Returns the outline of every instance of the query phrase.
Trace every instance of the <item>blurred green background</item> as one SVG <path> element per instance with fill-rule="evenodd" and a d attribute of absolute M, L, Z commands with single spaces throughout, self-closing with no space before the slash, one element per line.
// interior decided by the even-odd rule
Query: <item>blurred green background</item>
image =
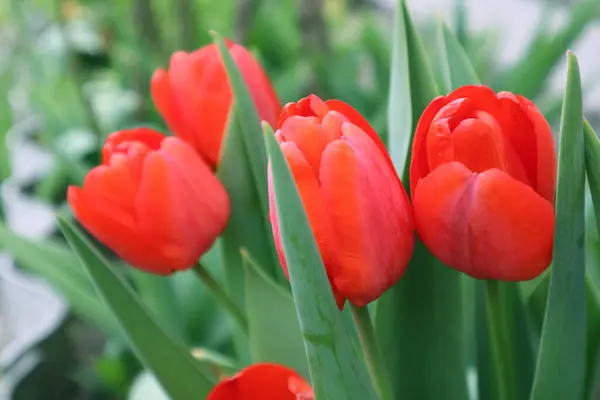
<path fill-rule="evenodd" d="M 0 399 L 137 399 L 152 400 L 144 379 L 136 381 L 141 367 L 122 338 L 122 334 L 55 229 L 53 214 L 66 211 L 65 194 L 68 184 L 77 184 L 98 159 L 98 149 L 106 134 L 129 126 L 150 125 L 167 132 L 149 97 L 149 80 L 154 69 L 168 65 L 170 54 L 177 50 L 193 50 L 210 42 L 209 30 L 215 30 L 247 46 L 256 54 L 271 78 L 283 105 L 313 92 L 324 98 L 339 98 L 358 108 L 385 140 L 386 134 L 393 1 L 346 0 L 0 0 L 0 180 L 2 187 L 0 245 L 14 257 L 0 260 L 0 310 Z M 552 88 L 552 77 L 562 63 L 565 51 L 594 29 L 598 41 L 599 0 L 561 1 L 514 0 L 515 12 L 534 3 L 540 11 L 538 20 L 527 21 L 526 37 L 517 38 L 524 51 L 509 62 L 501 62 L 500 55 L 510 32 L 498 26 L 475 30 L 468 0 L 448 0 L 442 8 L 414 0 L 407 3 L 419 9 L 419 28 L 434 66 L 437 55 L 434 37 L 440 18 L 452 28 L 470 56 L 480 79 L 495 89 L 519 92 L 535 101 L 554 127 L 558 123 L 562 93 Z M 194 348 L 230 352 L 230 328 L 223 314 L 190 274 L 182 273 L 166 280 L 128 270 L 129 278 L 146 303 Z M 598 235 L 590 221 L 589 250 L 591 262 L 599 266 Z M 218 276 L 219 256 L 217 250 L 205 255 L 205 263 Z M 51 291 L 24 282 L 22 272 L 51 284 Z M 586 116 L 598 127 L 600 112 L 593 103 L 586 107 Z M 584 92 L 595 89 L 600 73 L 595 80 L 585 80 Z M 43 243 L 43 250 L 33 250 L 31 243 Z M 521 21 L 503 21 L 506 28 Z M 582 65 L 589 60 L 580 54 Z M 45 320 L 44 329 L 35 324 Z M 558 16 L 558 24 L 548 23 Z"/>

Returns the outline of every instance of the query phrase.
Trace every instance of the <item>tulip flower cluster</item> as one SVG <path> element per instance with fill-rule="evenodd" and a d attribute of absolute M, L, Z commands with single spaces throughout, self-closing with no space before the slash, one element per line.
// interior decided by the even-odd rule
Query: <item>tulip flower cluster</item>
<path fill-rule="evenodd" d="M 423 113 L 416 128 L 410 163 L 410 200 L 382 140 L 369 123 L 351 106 L 339 100 L 324 101 L 313 94 L 281 108 L 270 82 L 254 57 L 243 47 L 227 41 L 228 48 L 245 81 L 260 118 L 276 128 L 275 137 L 293 175 L 339 309 L 347 302 L 360 308 L 376 300 L 402 278 L 412 257 L 416 235 L 443 264 L 475 278 L 509 281 L 529 280 L 541 274 L 551 262 L 554 231 L 554 196 L 556 181 L 556 157 L 550 126 L 531 101 L 509 92 L 496 93 L 484 86 L 466 86 L 433 100 Z M 150 86 L 154 102 L 174 137 L 144 127 L 109 134 L 102 150 L 102 164 L 89 171 L 82 188 L 69 187 L 68 200 L 76 218 L 94 237 L 135 268 L 162 276 L 193 267 L 226 228 L 230 214 L 229 195 L 215 174 L 234 95 L 221 57 L 215 44 L 190 53 L 173 53 L 168 70 L 157 69 Z M 312 389 L 301 375 L 281 365 L 255 364 L 216 385 L 208 400 L 263 399 L 313 399 Z M 281 266 L 288 277 L 286 256 L 281 237 L 278 205 L 275 196 L 271 165 L 266 172 L 272 233 Z"/>

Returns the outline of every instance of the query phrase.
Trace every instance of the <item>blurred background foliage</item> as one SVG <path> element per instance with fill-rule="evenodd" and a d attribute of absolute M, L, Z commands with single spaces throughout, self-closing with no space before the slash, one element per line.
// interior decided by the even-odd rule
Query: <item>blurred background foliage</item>
<path fill-rule="evenodd" d="M 249 47 L 267 70 L 283 105 L 313 92 L 324 98 L 339 98 L 358 108 L 385 140 L 386 133 L 393 4 L 364 0 L 3 0 L 0 4 L 0 181 L 16 185 L 24 196 L 48 205 L 53 212 L 67 212 L 64 195 L 69 184 L 81 183 L 86 171 L 99 160 L 99 147 L 107 133 L 132 126 L 149 125 L 167 132 L 149 97 L 149 79 L 155 68 L 168 66 L 170 54 L 176 50 L 190 51 L 210 42 L 209 30 L 215 30 Z M 12 395 L 14 399 L 152 399 L 137 393 L 141 384 L 129 392 L 141 368 L 123 339 L 123 335 L 75 259 L 52 227 L 44 238 L 19 235 L 2 222 L 0 226 L 0 247 L 8 248 L 19 267 L 50 282 L 70 303 L 70 315 L 38 345 L 42 361 L 22 378 Z M 466 49 L 482 82 L 498 90 L 515 91 L 536 101 L 553 126 L 557 126 L 562 95 L 548 92 L 549 79 L 567 50 L 600 15 L 599 0 L 570 1 L 566 21 L 559 29 L 549 30 L 544 17 L 532 30 L 524 56 L 506 68 L 496 61 L 502 31 L 470 32 L 464 0 L 456 0 L 453 14 L 444 17 Z M 166 280 L 125 268 L 132 284 L 150 308 L 204 358 L 215 358 L 206 348 L 229 354 L 231 330 L 224 315 L 189 273 L 180 273 Z M 42 149 L 49 160 L 36 174 L 17 179 L 20 173 L 13 159 L 16 147 L 26 142 Z M 438 20 L 433 15 L 418 26 L 434 66 L 438 54 L 434 45 Z M 590 221 L 589 254 L 597 276 L 600 255 L 598 234 Z M 219 277 L 219 253 L 215 249 L 204 257 L 204 263 Z M 564 2 L 549 1 L 543 6 L 546 14 L 565 13 Z M 592 122 L 597 121 L 599 110 L 585 110 Z M 226 369 L 227 359 L 212 363 Z M 31 213 L 29 223 L 38 223 Z M 41 161 L 29 156 L 32 164 Z M 44 246 L 32 248 L 34 242 Z"/>

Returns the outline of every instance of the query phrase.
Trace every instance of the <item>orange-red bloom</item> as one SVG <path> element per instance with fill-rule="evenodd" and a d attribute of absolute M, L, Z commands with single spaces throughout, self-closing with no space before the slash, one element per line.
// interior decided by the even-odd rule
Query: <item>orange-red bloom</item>
<path fill-rule="evenodd" d="M 218 163 L 220 156 L 220 149 L 233 97 L 225 68 L 216 45 L 212 44 L 190 53 L 179 51 L 172 55 L 168 71 L 159 68 L 154 74 L 151 83 L 151 95 L 157 108 L 173 133 L 189 144 L 213 167 Z M 274 125 L 280 110 L 279 100 L 266 75 L 251 53 L 241 46 L 227 40 L 227 45 L 232 56 L 243 76 L 252 96 L 260 118 Z"/>
<path fill-rule="evenodd" d="M 193 266 L 203 253 L 208 250 L 226 225 L 229 215 L 229 200 L 225 190 L 209 168 L 189 145 L 174 137 L 166 137 L 152 129 L 140 128 L 113 133 L 107 139 L 102 152 L 103 163 L 90 171 L 86 176 L 83 188 L 72 186 L 68 188 L 67 199 L 76 217 L 89 232 L 123 259 L 132 265 L 146 271 L 164 275 Z"/>
<path fill-rule="evenodd" d="M 346 299 L 358 306 L 363 306 L 377 298 L 400 279 L 412 254 L 414 243 L 414 225 L 412 211 L 408 198 L 384 146 L 377 134 L 364 118 L 349 105 L 337 100 L 324 101 L 312 95 L 299 101 L 285 106 L 280 117 L 276 137 L 293 173 L 336 298 L 341 309 Z M 277 249 L 286 274 L 287 270 L 280 237 L 271 178 L 269 173 L 270 214 Z"/>
<path fill-rule="evenodd" d="M 264 363 L 265 364 L 255 364 L 246 368 L 232 378 L 226 379 L 217 384 L 208 396 L 207 400 L 314 400 L 314 395 L 312 389 L 297 372 L 281 365 Z"/>
<path fill-rule="evenodd" d="M 425 110 L 418 124 L 415 136 L 410 170 L 411 190 L 418 234 L 434 255 L 447 265 L 476 278 L 512 281 L 529 280 L 543 272 L 551 262 L 554 225 L 553 201 L 556 177 L 556 162 L 555 149 L 550 127 L 535 105 L 524 97 L 505 92 L 495 93 L 485 86 L 467 86 L 458 89 L 447 96 L 436 98 Z"/>

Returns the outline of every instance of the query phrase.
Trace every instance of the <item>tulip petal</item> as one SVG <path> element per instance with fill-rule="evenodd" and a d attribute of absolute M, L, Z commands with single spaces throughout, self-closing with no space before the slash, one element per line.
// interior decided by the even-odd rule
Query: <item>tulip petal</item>
<path fill-rule="evenodd" d="M 349 122 L 342 125 L 343 139 L 330 143 L 323 154 L 320 177 L 323 195 L 335 232 L 339 262 L 338 269 L 332 272 L 334 284 L 340 293 L 355 305 L 363 306 L 377 298 L 401 277 L 411 256 L 414 243 L 412 215 L 406 194 L 400 184 L 394 171 L 376 145 L 361 129 Z"/>
<path fill-rule="evenodd" d="M 226 196 L 223 189 L 209 170 L 192 150 L 177 138 L 172 137 L 164 140 L 160 151 L 150 153 L 145 160 L 142 178 L 135 202 L 140 233 L 156 244 L 158 253 L 162 255 L 165 269 L 180 270 L 192 266 L 204 252 L 211 247 L 217 235 L 224 229 L 229 210 L 229 203 L 225 202 Z M 181 171 L 181 164 L 187 169 Z"/>
<path fill-rule="evenodd" d="M 488 169 L 496 168 L 507 171 L 507 167 L 503 158 L 503 152 L 504 142 L 500 132 L 495 129 L 495 127 L 479 119 L 469 118 L 461 121 L 452 134 L 454 153 L 454 160 L 462 163 L 473 172 L 482 172 Z"/>
<path fill-rule="evenodd" d="M 213 46 L 207 46 L 193 53 L 177 52 L 172 55 L 169 70 L 170 83 L 174 96 L 174 100 L 181 119 L 180 131 L 175 131 L 176 135 L 191 145 L 213 166 L 218 162 L 221 142 L 230 107 L 232 95 L 227 80 L 225 69 L 219 58 L 217 49 Z"/>
<path fill-rule="evenodd" d="M 497 102 L 501 110 L 502 115 L 499 120 L 504 135 L 522 164 L 527 177 L 527 180 L 534 189 L 537 189 L 537 159 L 538 155 L 536 133 L 532 121 L 517 100 L 514 94 L 507 92 L 500 92 L 497 96 Z"/>
<path fill-rule="evenodd" d="M 123 152 L 123 146 L 132 143 L 141 143 L 149 150 L 158 150 L 162 141 L 166 136 L 156 130 L 149 128 L 140 127 L 139 128 L 123 130 L 111 133 L 106 139 L 102 149 L 102 164 L 108 164 L 112 155 L 118 152 Z"/>
<path fill-rule="evenodd" d="M 532 279 L 545 270 L 551 261 L 554 224 L 554 212 L 551 204 L 526 185 L 512 178 L 503 171 L 492 169 L 479 174 L 473 173 L 461 163 L 453 162 L 442 165 L 418 182 L 413 198 L 417 230 L 422 240 L 437 258 L 446 264 L 475 278 L 517 281 Z"/>
<path fill-rule="evenodd" d="M 185 125 L 174 98 L 173 88 L 171 86 L 170 80 L 168 72 L 162 69 L 158 69 L 154 73 L 151 79 L 150 88 L 151 96 L 155 106 L 171 131 L 175 134 L 180 135 L 185 134 Z"/>
<path fill-rule="evenodd" d="M 448 103 L 461 98 L 470 99 L 477 107 L 477 109 L 488 112 L 493 115 L 496 116 L 499 110 L 497 103 L 496 93 L 489 87 L 482 85 L 469 85 L 458 88 L 447 96 L 445 98 Z"/>
<path fill-rule="evenodd" d="M 71 186 L 67 192 L 67 200 L 76 218 L 83 226 L 88 231 L 101 243 L 113 250 L 118 256 L 140 269 L 155 273 L 168 274 L 172 271 L 162 269 L 162 265 L 155 257 L 154 245 L 142 239 L 132 225 L 134 222 L 132 217 L 116 213 L 100 200 L 97 193 Z"/>
<path fill-rule="evenodd" d="M 535 105 L 529 100 L 521 96 L 516 96 L 517 100 L 523 108 L 533 124 L 535 135 L 537 142 L 537 187 L 536 191 L 543 197 L 553 203 L 555 193 L 557 168 L 556 151 L 554 140 L 551 129 L 547 121 Z"/>
<path fill-rule="evenodd" d="M 174 172 L 174 176 L 178 176 L 183 197 L 179 200 L 189 213 L 187 225 L 191 231 L 189 237 L 191 241 L 188 245 L 194 247 L 204 244 L 202 252 L 207 251 L 214 239 L 224 230 L 230 215 L 230 203 L 228 195 L 223 186 L 206 163 L 194 152 L 192 148 L 179 139 L 170 137 L 164 140 L 159 153 L 163 155 Z"/>
<path fill-rule="evenodd" d="M 281 143 L 281 149 L 289 165 L 304 206 L 316 241 L 320 251 L 323 262 L 328 268 L 327 272 L 330 279 L 335 272 L 337 263 L 333 232 L 329 217 L 318 180 L 312 168 L 302 153 L 293 142 Z M 270 219 L 272 224 L 274 237 L 281 264 L 285 274 L 289 278 L 286 261 L 283 253 L 276 210 L 271 171 L 269 166 L 268 180 L 270 211 Z M 332 288 L 339 307 L 343 305 L 344 299 L 338 296 L 335 287 Z"/>
<path fill-rule="evenodd" d="M 260 64 L 248 50 L 238 44 L 233 44 L 229 50 L 247 85 L 258 113 L 261 119 L 266 121 L 273 127 L 277 125 L 280 108 L 280 103 L 277 95 L 266 74 Z"/>
<path fill-rule="evenodd" d="M 429 173 L 430 169 L 427 153 L 427 140 L 430 127 L 434 118 L 447 102 L 445 97 L 440 96 L 433 100 L 424 111 L 419 120 L 416 128 L 413 141 L 410 168 L 410 192 L 412 197 L 418 181 Z"/>
<path fill-rule="evenodd" d="M 295 400 L 298 393 L 294 392 L 290 389 L 290 380 L 304 382 L 301 376 L 294 371 L 286 367 L 274 364 L 263 364 L 255 364 L 243 370 L 238 374 L 228 379 L 221 381 L 212 391 L 206 400 Z M 303 390 L 307 386 L 302 386 Z"/>
<path fill-rule="evenodd" d="M 326 132 L 314 119 L 296 116 L 292 116 L 285 120 L 282 127 L 279 132 L 285 140 L 295 143 L 298 148 L 303 154 L 307 161 L 312 167 L 316 176 L 318 177 L 321 159 L 321 155 L 327 143 L 326 138 Z"/>

